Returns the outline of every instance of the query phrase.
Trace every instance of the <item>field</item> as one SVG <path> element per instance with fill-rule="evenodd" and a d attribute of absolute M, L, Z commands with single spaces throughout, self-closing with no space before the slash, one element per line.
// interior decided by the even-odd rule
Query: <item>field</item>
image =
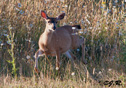
<path fill-rule="evenodd" d="M 0 88 L 108 88 L 106 87 L 113 88 L 125 88 L 126 86 L 126 26 L 126 1 L 124 0 L 91 0 L 1 0 L 0 3 Z M 84 44 L 85 48 L 84 57 L 88 62 L 86 65 L 81 62 L 81 51 L 82 51 L 81 47 L 72 51 L 78 59 L 74 61 L 75 74 L 71 74 L 71 62 L 65 55 L 61 55 L 61 61 L 60 72 L 57 72 L 55 68 L 55 57 L 48 57 L 48 59 L 45 57 L 40 57 L 39 62 L 39 66 L 40 74 L 36 74 L 34 71 L 34 55 L 38 48 L 38 41 L 40 36 L 43 32 L 45 28 L 45 22 L 41 15 L 41 10 L 44 10 L 51 17 L 55 17 L 64 12 L 65 12 L 66 16 L 63 20 L 59 21 L 57 27 L 65 25 L 69 25 L 80 24 L 82 29 L 77 33 L 85 38 L 85 42 Z"/>

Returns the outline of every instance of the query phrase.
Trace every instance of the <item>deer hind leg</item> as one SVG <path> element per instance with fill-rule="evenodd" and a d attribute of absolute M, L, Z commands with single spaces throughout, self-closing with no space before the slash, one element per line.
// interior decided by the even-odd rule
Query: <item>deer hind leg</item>
<path fill-rule="evenodd" d="M 38 68 L 38 59 L 39 57 L 44 55 L 42 50 L 39 49 L 35 54 L 35 64 L 34 69 L 36 73 L 39 73 Z"/>
<path fill-rule="evenodd" d="M 82 49 L 82 59 L 81 59 L 84 64 L 87 64 L 87 60 L 85 58 L 85 39 L 83 37 L 81 40 L 80 38 L 80 42 Z"/>
<path fill-rule="evenodd" d="M 66 53 L 65 51 L 65 55 L 71 60 L 71 63 L 72 75 L 74 74 L 74 61 L 76 58 L 70 50 L 69 49 Z M 73 61 L 73 59 L 74 59 L 74 60 Z"/>

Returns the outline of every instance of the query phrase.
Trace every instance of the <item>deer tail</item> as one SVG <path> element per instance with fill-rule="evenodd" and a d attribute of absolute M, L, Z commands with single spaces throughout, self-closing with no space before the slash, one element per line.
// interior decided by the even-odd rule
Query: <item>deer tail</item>
<path fill-rule="evenodd" d="M 79 25 L 74 25 L 71 27 L 75 27 L 77 29 L 81 29 L 81 26 Z"/>

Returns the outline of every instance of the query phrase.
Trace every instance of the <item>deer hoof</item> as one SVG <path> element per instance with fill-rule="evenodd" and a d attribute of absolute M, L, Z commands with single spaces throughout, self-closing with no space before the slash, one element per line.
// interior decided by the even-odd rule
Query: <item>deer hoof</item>
<path fill-rule="evenodd" d="M 74 76 L 75 74 L 75 72 L 72 72 L 71 75 Z"/>
<path fill-rule="evenodd" d="M 39 72 L 37 68 L 35 67 L 34 66 L 34 70 L 38 75 L 39 73 Z"/>
<path fill-rule="evenodd" d="M 56 70 L 59 70 L 59 67 L 56 67 Z"/>

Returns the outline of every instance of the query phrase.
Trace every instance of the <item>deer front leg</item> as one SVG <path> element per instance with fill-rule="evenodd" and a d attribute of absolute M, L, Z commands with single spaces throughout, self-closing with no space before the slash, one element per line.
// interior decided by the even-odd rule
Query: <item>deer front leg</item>
<path fill-rule="evenodd" d="M 60 54 L 61 53 L 57 52 L 56 57 L 56 70 L 59 70 L 60 64 Z"/>
<path fill-rule="evenodd" d="M 35 54 L 35 64 L 34 69 L 36 73 L 39 73 L 38 68 L 38 58 L 41 56 L 43 56 L 43 51 L 39 49 Z"/>

